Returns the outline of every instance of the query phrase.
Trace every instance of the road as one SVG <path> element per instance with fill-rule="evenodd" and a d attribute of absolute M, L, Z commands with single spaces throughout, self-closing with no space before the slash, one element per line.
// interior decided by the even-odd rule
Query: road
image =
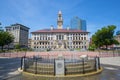
<path fill-rule="evenodd" d="M 20 73 L 16 70 L 20 67 L 20 58 L 0 58 L 0 80 L 6 80 L 8 78 L 19 74 Z"/>

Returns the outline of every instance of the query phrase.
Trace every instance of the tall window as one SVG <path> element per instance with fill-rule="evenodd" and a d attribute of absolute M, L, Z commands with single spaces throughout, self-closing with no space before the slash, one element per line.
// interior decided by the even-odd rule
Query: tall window
<path fill-rule="evenodd" d="M 60 41 L 62 36 L 60 35 L 59 35 L 59 39 Z"/>
<path fill-rule="evenodd" d="M 57 35 L 56 38 L 57 36 L 57 40 L 63 40 L 64 39 L 64 35 Z"/>
<path fill-rule="evenodd" d="M 83 37 L 81 37 L 81 40 L 83 40 Z"/>
<path fill-rule="evenodd" d="M 39 40 L 39 37 L 37 37 L 37 40 Z"/>
<path fill-rule="evenodd" d="M 86 37 L 84 37 L 84 40 L 86 40 Z"/>

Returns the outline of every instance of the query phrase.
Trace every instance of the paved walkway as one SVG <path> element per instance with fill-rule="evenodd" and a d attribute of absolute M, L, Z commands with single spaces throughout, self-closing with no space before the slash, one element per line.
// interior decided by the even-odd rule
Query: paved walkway
<path fill-rule="evenodd" d="M 9 78 L 11 78 L 20 74 L 20 71 L 19 73 L 18 69 L 20 66 L 20 60 L 22 59 L 18 58 L 5 58 L 1 57 L 0 60 L 0 80 L 9 80 Z M 17 79 L 16 78 L 16 80 L 17 80 Z"/>
<path fill-rule="evenodd" d="M 101 64 L 105 64 L 117 66 L 120 66 L 120 57 L 103 57 L 105 58 L 100 58 Z"/>
<path fill-rule="evenodd" d="M 94 76 L 87 77 L 84 79 L 82 80 L 88 80 L 86 79 L 93 80 L 119 80 L 120 78 L 120 57 L 103 57 L 105 58 L 100 58 L 100 61 L 101 63 L 104 68 L 103 72 L 101 74 Z M 18 75 L 18 72 L 16 71 L 15 72 L 11 72 L 7 74 L 10 76 L 8 77 L 13 76 L 13 77 L 6 79 L 3 80 L 23 80 L 22 77 L 22 75 L 21 75 L 14 77 L 14 75 Z"/>

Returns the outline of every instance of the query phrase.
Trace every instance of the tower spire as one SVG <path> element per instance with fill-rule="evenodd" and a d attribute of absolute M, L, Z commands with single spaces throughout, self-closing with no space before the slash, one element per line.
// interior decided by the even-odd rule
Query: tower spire
<path fill-rule="evenodd" d="M 63 25 L 62 12 L 60 11 L 58 12 L 58 16 L 57 23 L 58 29 L 62 29 Z"/>

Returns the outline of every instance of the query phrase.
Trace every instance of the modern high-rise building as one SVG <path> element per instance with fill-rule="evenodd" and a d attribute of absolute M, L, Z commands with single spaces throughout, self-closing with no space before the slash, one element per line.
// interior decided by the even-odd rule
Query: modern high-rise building
<path fill-rule="evenodd" d="M 86 31 L 87 29 L 86 25 L 86 21 L 85 20 L 81 20 L 82 22 L 81 30 Z"/>
<path fill-rule="evenodd" d="M 70 26 L 71 24 L 71 29 L 74 29 L 86 31 L 87 30 L 86 25 L 86 21 L 81 19 L 78 17 L 74 17 L 71 19 Z"/>
<path fill-rule="evenodd" d="M 62 49 L 60 50 L 68 49 L 66 50 L 71 49 L 77 49 L 75 48 L 83 49 L 87 49 L 89 45 L 89 41 L 88 36 L 89 32 L 76 29 L 72 30 L 74 29 L 68 29 L 70 28 L 64 29 L 63 26 L 62 12 L 60 11 L 58 12 L 57 25 L 57 29 L 53 28 L 53 27 L 52 25 L 50 29 L 37 30 L 37 31 L 30 32 L 32 33 L 31 44 L 31 48 L 35 50 L 35 51 L 39 51 L 45 49 L 45 50 L 47 49 L 58 50 Z"/>
<path fill-rule="evenodd" d="M 13 46 L 17 44 L 18 44 L 22 47 L 28 47 L 28 40 L 29 32 L 29 28 L 21 24 L 15 23 L 17 24 L 13 24 L 9 26 L 7 26 L 5 27 L 7 32 L 11 33 L 14 37 L 14 44 L 13 42 L 14 45 Z"/>

